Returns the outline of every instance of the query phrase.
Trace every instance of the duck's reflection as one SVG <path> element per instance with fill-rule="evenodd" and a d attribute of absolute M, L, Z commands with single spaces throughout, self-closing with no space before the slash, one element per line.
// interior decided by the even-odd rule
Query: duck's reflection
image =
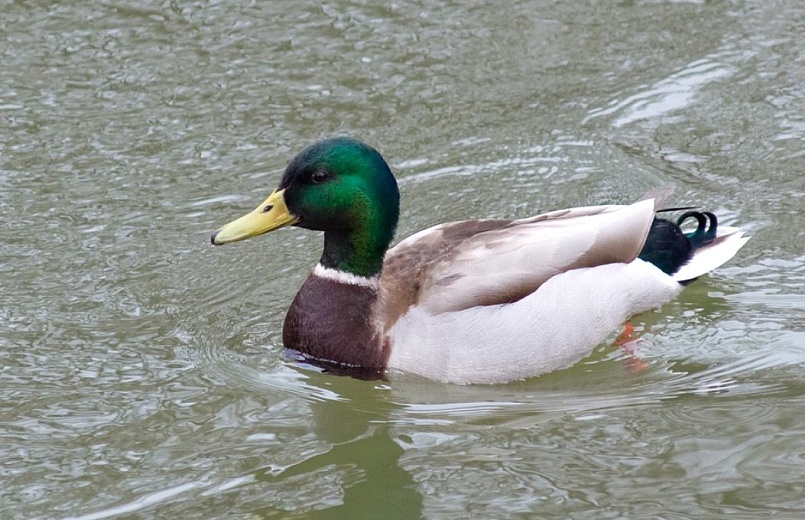
<path fill-rule="evenodd" d="M 328 451 L 315 455 L 285 469 L 278 474 L 270 469 L 259 470 L 254 476 L 255 480 L 269 482 L 291 479 L 296 476 L 313 474 L 323 471 L 331 472 L 340 471 L 348 476 L 340 480 L 341 491 L 340 504 L 306 512 L 292 514 L 291 518 L 330 519 L 357 518 L 384 518 L 393 512 L 393 516 L 401 518 L 422 518 L 423 499 L 411 474 L 402 468 L 400 459 L 405 452 L 391 428 L 393 411 L 399 407 L 391 402 L 387 394 L 369 382 L 330 375 L 312 374 L 309 383 L 327 385 L 330 391 L 337 388 L 340 400 L 317 400 L 311 402 L 312 429 L 320 439 L 332 445 Z M 289 517 L 286 512 L 270 506 L 254 512 L 261 518 Z"/>

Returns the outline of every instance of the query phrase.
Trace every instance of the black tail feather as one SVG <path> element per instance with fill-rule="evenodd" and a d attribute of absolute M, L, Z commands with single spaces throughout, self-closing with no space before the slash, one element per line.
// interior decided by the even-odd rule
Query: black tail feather
<path fill-rule="evenodd" d="M 717 234 L 718 222 L 717 216 L 711 212 L 707 212 L 689 211 L 680 216 L 677 221 L 677 226 L 681 227 L 686 219 L 693 218 L 699 222 L 695 231 L 686 235 L 695 249 L 711 243 L 715 240 Z"/>
<path fill-rule="evenodd" d="M 682 207 L 676 207 L 664 208 L 656 210 L 656 213 L 674 212 L 679 211 L 687 210 L 691 210 L 697 208 L 694 206 L 684 206 Z"/>

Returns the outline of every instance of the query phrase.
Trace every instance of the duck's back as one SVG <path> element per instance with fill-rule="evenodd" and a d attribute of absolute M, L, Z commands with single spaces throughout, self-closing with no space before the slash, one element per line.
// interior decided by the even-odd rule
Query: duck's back
<path fill-rule="evenodd" d="M 501 304 L 516 301 L 532 293 L 553 276 L 570 270 L 614 263 L 628 263 L 635 259 L 644 245 L 654 214 L 654 201 L 646 200 L 627 206 L 597 206 L 556 211 L 520 220 L 505 221 L 499 220 L 457 222 L 434 227 L 411 236 L 390 250 L 385 260 L 382 282 L 393 304 L 386 325 L 393 325 L 395 318 L 413 307 L 423 307 L 433 314 L 462 310 L 477 306 Z"/>

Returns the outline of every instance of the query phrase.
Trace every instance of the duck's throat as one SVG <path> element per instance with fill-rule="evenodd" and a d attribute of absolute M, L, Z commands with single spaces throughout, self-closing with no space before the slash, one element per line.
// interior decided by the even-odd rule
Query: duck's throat
<path fill-rule="evenodd" d="M 380 239 L 367 232 L 338 233 L 330 231 L 325 233 L 324 250 L 319 264 L 326 268 L 344 272 L 361 277 L 372 278 L 378 276 L 382 269 L 384 256 L 390 240 Z"/>

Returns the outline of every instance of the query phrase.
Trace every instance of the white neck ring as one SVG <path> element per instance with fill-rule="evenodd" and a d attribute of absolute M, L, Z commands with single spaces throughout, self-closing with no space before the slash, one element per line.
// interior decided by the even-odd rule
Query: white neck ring
<path fill-rule="evenodd" d="M 378 290 L 380 286 L 380 276 L 366 277 L 357 275 L 336 269 L 325 267 L 321 264 L 317 264 L 313 272 L 313 274 L 321 278 L 343 284 L 352 285 L 369 288 L 374 290 Z"/>

